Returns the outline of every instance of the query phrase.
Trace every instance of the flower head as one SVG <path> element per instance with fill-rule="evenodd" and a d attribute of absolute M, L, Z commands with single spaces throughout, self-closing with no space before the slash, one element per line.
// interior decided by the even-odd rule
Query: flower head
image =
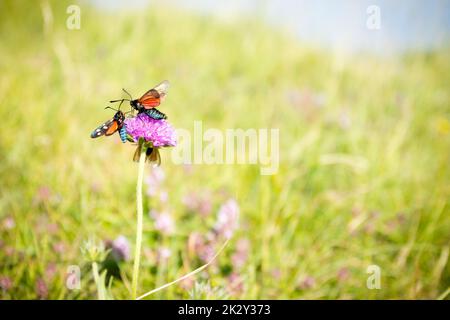
<path fill-rule="evenodd" d="M 137 116 L 125 119 L 125 121 L 127 132 L 137 143 L 141 137 L 143 139 L 147 142 L 151 142 L 154 147 L 164 147 L 175 146 L 177 142 L 176 134 L 174 128 L 165 120 L 155 120 L 144 114 L 138 114 Z"/>
<path fill-rule="evenodd" d="M 121 235 L 111 242 L 111 240 L 107 241 L 106 242 L 106 248 L 111 250 L 111 254 L 113 259 L 118 262 L 122 261 L 126 261 L 130 259 L 131 254 L 130 253 L 130 246 L 128 241 L 126 237 L 122 235 Z"/>
<path fill-rule="evenodd" d="M 81 251 L 82 253 L 89 262 L 100 262 L 104 260 L 106 256 L 106 252 L 104 243 L 102 242 L 98 242 L 93 238 L 91 238 L 86 241 L 82 244 Z"/>

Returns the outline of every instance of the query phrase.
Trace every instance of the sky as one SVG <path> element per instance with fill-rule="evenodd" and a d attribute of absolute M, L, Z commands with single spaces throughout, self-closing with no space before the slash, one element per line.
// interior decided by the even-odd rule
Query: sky
<path fill-rule="evenodd" d="M 163 2 L 190 11 L 220 19 L 232 19 L 258 16 L 270 25 L 295 35 L 300 41 L 338 51 L 358 52 L 362 51 L 381 54 L 403 52 L 411 49 L 428 50 L 450 43 L 450 0 L 287 0 L 272 1 L 268 0 L 229 0 L 225 1 L 201 0 L 170 0 Z M 132 10 L 137 10 L 147 7 L 161 5 L 162 1 L 142 0 L 91 0 L 96 6 L 113 10 L 120 10 L 126 7 Z"/>

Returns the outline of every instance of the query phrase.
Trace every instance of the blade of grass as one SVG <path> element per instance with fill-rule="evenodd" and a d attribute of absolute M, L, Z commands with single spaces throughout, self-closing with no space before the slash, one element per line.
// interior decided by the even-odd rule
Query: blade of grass
<path fill-rule="evenodd" d="M 157 292 L 172 285 L 177 283 L 190 277 L 200 272 L 209 266 L 219 255 L 223 250 L 228 243 L 230 239 L 227 239 L 220 249 L 217 252 L 212 258 L 212 259 L 205 264 L 191 272 L 177 279 L 162 286 L 152 290 L 142 295 L 135 300 L 140 300 Z"/>

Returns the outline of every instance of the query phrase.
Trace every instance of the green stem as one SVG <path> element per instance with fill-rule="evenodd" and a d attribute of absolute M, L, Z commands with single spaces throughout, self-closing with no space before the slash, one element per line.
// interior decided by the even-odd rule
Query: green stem
<path fill-rule="evenodd" d="M 137 220 L 136 241 L 134 259 L 134 263 L 132 279 L 132 299 L 135 300 L 137 296 L 137 288 L 139 272 L 140 260 L 142 241 L 143 217 L 142 189 L 144 171 L 147 147 L 143 146 L 142 145 L 139 160 L 138 175 L 138 179 L 136 188 L 137 214 Z"/>
<path fill-rule="evenodd" d="M 92 269 L 95 283 L 97 287 L 98 299 L 101 300 L 105 300 L 106 298 L 104 293 L 105 293 L 100 282 L 101 280 L 99 274 L 97 262 L 93 261 L 95 262 L 92 262 Z"/>

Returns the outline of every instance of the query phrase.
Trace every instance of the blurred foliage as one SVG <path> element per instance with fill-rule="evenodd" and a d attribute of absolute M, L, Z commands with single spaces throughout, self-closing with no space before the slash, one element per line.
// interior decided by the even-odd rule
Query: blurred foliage
<path fill-rule="evenodd" d="M 233 298 L 300 298 L 304 299 L 389 298 L 436 298 L 449 287 L 450 111 L 450 51 L 405 54 L 397 57 L 343 56 L 311 48 L 255 19 L 226 21 L 189 13 L 157 3 L 142 11 L 100 11 L 81 1 L 81 30 L 66 29 L 68 1 L 1 1 L 0 6 L 0 114 L 2 121 L 0 128 L 0 278 L 0 299 L 94 299 L 98 296 L 89 266 L 83 264 L 80 247 L 92 235 L 108 240 L 123 235 L 134 242 L 136 164 L 131 161 L 134 150 L 129 144 L 123 145 L 117 135 L 107 138 L 89 139 L 90 131 L 113 114 L 104 108 L 110 99 L 121 98 L 123 86 L 136 97 L 163 79 L 171 80 L 171 90 L 160 110 L 167 113 L 173 126 L 193 131 L 193 120 L 201 120 L 205 128 L 280 128 L 280 166 L 277 175 L 261 176 L 257 165 L 174 165 L 170 160 L 170 150 L 161 150 L 169 202 L 146 197 L 146 209 L 169 210 L 175 218 L 176 232 L 171 236 L 161 235 L 148 215 L 144 222 L 144 250 L 139 291 L 143 293 L 181 276 L 202 263 L 188 252 L 188 238 L 194 231 L 205 235 L 213 225 L 218 207 L 230 197 L 236 198 L 241 210 L 240 228 L 230 245 L 209 270 L 196 278 L 201 283 L 209 280 L 208 288 L 226 288 L 231 272 L 242 279 L 239 289 L 227 292 Z M 197 194 L 209 194 L 213 213 L 205 218 L 187 209 L 182 199 Z M 128 298 L 132 261 L 121 262 L 122 279 L 113 281 L 110 294 L 117 299 Z M 236 271 L 231 260 L 237 239 L 249 239 L 250 249 L 245 265 Z M 195 288 L 178 285 L 159 292 L 151 298 L 187 298 L 202 285 L 194 284 Z M 64 284 L 68 265 L 80 265 L 83 274 L 81 290 L 68 290 Z M 381 290 L 366 289 L 367 267 L 374 264 L 382 268 Z M 168 247 L 172 255 L 163 263 L 152 252 Z"/>

